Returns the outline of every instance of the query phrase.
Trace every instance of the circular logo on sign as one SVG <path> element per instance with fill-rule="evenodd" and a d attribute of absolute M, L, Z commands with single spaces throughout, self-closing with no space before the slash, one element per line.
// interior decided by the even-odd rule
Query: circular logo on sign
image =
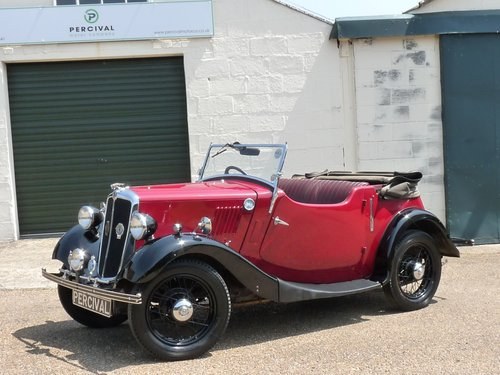
<path fill-rule="evenodd" d="M 95 23 L 99 19 L 99 15 L 97 11 L 93 9 L 89 9 L 85 11 L 84 18 L 86 22 L 91 23 Z"/>

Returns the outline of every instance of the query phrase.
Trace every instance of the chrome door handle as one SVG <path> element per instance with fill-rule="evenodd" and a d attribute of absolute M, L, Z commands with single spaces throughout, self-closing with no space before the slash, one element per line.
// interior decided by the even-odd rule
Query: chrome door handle
<path fill-rule="evenodd" d="M 277 216 L 274 219 L 274 225 L 280 225 L 289 226 L 289 224 L 283 220 L 281 219 Z"/>

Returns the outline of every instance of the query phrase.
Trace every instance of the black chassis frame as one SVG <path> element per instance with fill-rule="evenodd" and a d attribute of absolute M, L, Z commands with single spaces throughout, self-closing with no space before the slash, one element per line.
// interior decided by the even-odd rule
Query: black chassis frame
<path fill-rule="evenodd" d="M 116 277 L 115 285 L 121 285 L 123 293 L 136 292 L 136 286 L 150 281 L 163 272 L 166 267 L 177 259 L 189 257 L 200 259 L 208 263 L 224 275 L 230 274 L 241 284 L 258 297 L 278 302 L 290 302 L 333 297 L 357 293 L 379 288 L 388 282 L 394 250 L 399 238 L 408 230 L 415 229 L 422 230 L 433 237 L 442 256 L 460 257 L 460 253 L 449 238 L 443 225 L 434 215 L 427 211 L 418 209 L 407 209 L 396 215 L 386 230 L 379 247 L 372 278 L 329 284 L 310 284 L 290 282 L 268 275 L 232 249 L 223 244 L 196 233 L 186 233 L 168 236 L 146 243 L 131 259 Z M 75 248 L 83 248 L 97 257 L 100 241 L 94 232 L 84 230 L 79 226 L 75 226 L 62 237 L 55 248 L 52 257 L 61 261 L 68 267 L 68 253 Z M 72 288 L 71 284 L 65 280 L 64 286 Z M 58 282 L 53 274 L 51 280 Z"/>

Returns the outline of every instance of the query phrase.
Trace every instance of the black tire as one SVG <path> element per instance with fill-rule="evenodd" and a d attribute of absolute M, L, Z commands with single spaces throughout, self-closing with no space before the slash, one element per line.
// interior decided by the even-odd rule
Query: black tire
<path fill-rule="evenodd" d="M 106 317 L 87 310 L 73 304 L 72 299 L 72 290 L 59 285 L 58 286 L 58 293 L 60 301 L 64 309 L 74 320 L 83 325 L 93 328 L 109 328 L 117 326 L 127 320 L 127 315 L 123 314 L 119 314 L 108 318 Z"/>
<path fill-rule="evenodd" d="M 224 333 L 230 318 L 231 310 L 231 303 L 228 289 L 222 277 L 208 264 L 194 260 L 180 260 L 169 265 L 163 273 L 149 283 L 141 291 L 144 302 L 140 305 L 129 305 L 128 313 L 131 330 L 140 345 L 155 357 L 164 360 L 183 360 L 198 357 L 210 349 Z"/>
<path fill-rule="evenodd" d="M 397 308 L 406 311 L 410 311 L 420 309 L 426 307 L 432 299 L 439 285 L 441 274 L 441 256 L 432 237 L 428 234 L 424 232 L 414 230 L 405 234 L 396 246 L 394 255 L 392 259 L 389 282 L 384 287 L 385 294 L 392 305 Z"/>

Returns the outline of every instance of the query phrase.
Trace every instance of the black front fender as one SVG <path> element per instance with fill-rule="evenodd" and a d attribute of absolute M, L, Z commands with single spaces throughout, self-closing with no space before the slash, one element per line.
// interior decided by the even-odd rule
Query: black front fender
<path fill-rule="evenodd" d="M 65 266 L 68 267 L 68 256 L 70 251 L 79 248 L 87 250 L 91 255 L 98 256 L 100 242 L 97 236 L 88 231 L 83 229 L 80 225 L 76 225 L 64 234 L 59 240 L 55 247 L 52 255 L 52 259 L 57 259 L 64 263 Z"/>
<path fill-rule="evenodd" d="M 206 259 L 208 258 L 223 267 L 248 289 L 260 297 L 277 301 L 279 300 L 279 291 L 278 280 L 268 275 L 232 249 L 219 242 L 200 236 L 188 234 L 177 236 L 168 236 L 146 245 L 139 249 L 125 268 L 122 277 L 132 283 L 137 284 L 147 283 L 156 277 L 171 263 L 177 259 L 188 256 Z"/>
<path fill-rule="evenodd" d="M 372 279 L 385 282 L 390 271 L 391 263 L 398 240 L 409 230 L 420 230 L 427 233 L 432 236 L 435 241 L 436 245 L 442 256 L 460 257 L 460 253 L 450 239 L 444 226 L 438 218 L 430 212 L 419 209 L 409 209 L 399 212 L 393 219 L 386 230 L 378 249 L 374 273 Z"/>

